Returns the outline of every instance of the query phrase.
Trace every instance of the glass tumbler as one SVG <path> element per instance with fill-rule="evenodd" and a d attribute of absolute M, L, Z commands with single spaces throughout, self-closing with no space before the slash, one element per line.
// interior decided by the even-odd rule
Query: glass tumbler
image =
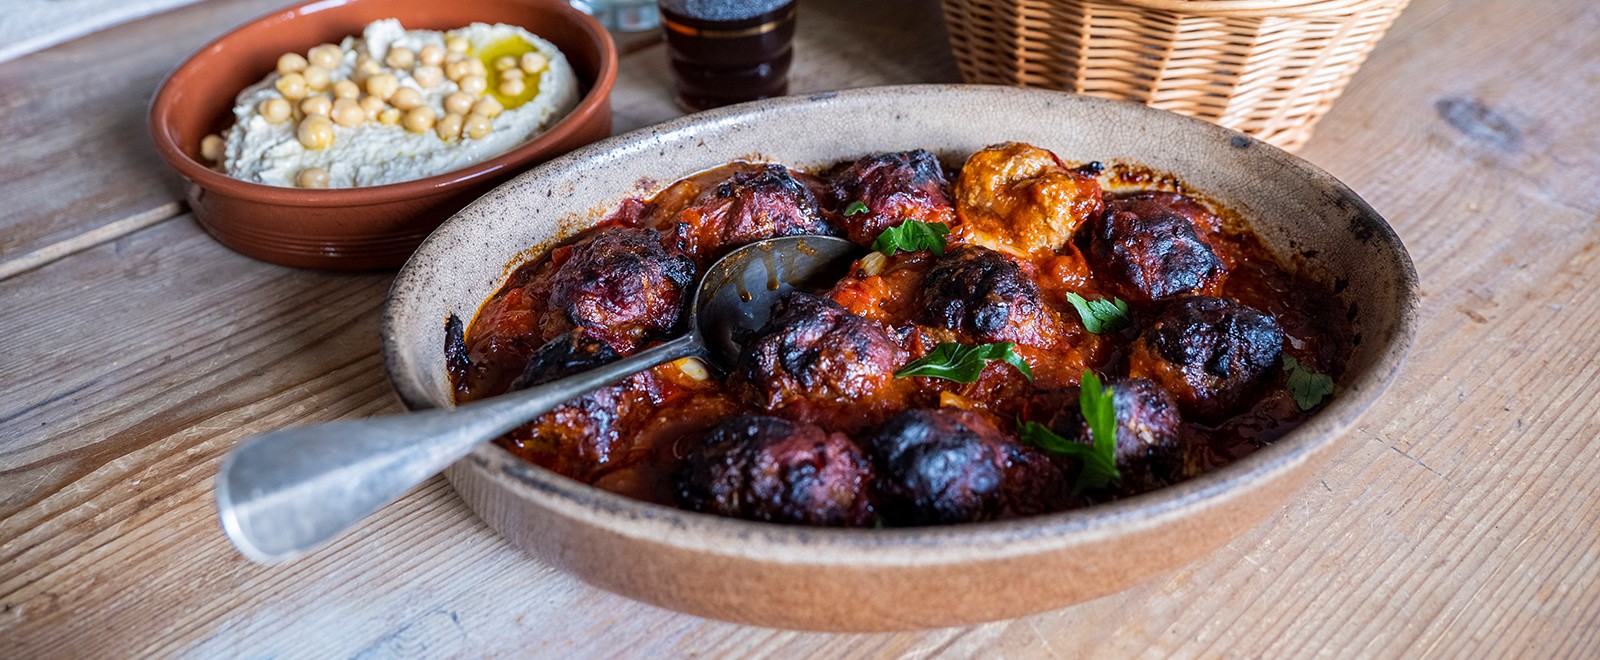
<path fill-rule="evenodd" d="M 675 81 L 676 101 L 684 110 L 692 112 L 729 104 L 787 94 L 797 9 L 795 0 L 660 0 L 660 18 L 665 35 Z"/>

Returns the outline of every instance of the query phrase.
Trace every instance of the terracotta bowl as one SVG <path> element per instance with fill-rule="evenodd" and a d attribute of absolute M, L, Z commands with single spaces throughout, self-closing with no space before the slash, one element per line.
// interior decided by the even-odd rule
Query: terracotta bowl
<path fill-rule="evenodd" d="M 865 631 L 951 626 L 1002 619 L 1061 607 L 1120 590 L 1204 556 L 1273 512 L 1329 458 L 1342 434 L 1381 393 L 1398 370 L 1414 332 L 1418 282 L 1410 258 L 1390 226 L 1357 195 L 1325 172 L 1277 148 L 1212 124 L 1137 105 L 1047 91 L 975 86 L 907 86 L 768 100 L 703 113 L 606 140 L 545 164 L 476 201 L 433 234 L 400 272 L 388 299 L 383 334 L 386 368 L 402 401 L 412 409 L 451 405 L 443 351 L 445 318 L 452 313 L 469 320 L 531 247 L 580 230 L 622 201 L 737 157 L 760 157 L 805 169 L 878 152 L 925 147 L 957 160 L 991 143 L 1017 139 L 1051 149 L 1071 160 L 1128 160 L 1180 175 L 1185 184 L 1238 211 L 1273 250 L 1314 273 L 1348 282 L 1341 295 L 1352 303 L 1360 338 L 1331 405 L 1281 440 L 1231 465 L 1181 484 L 1106 505 L 1026 519 L 919 529 L 849 530 L 792 527 L 715 517 L 632 500 L 579 483 L 523 462 L 493 444 L 483 446 L 445 472 L 461 496 L 490 526 L 533 555 L 608 590 L 663 607 L 712 618 L 784 628 Z"/>
<path fill-rule="evenodd" d="M 173 71 L 155 94 L 148 126 L 160 155 L 189 182 L 186 199 L 201 224 L 224 245 L 251 257 L 288 266 L 349 270 L 398 267 L 435 227 L 466 204 L 534 164 L 611 135 L 610 95 L 617 71 L 617 53 L 607 31 L 563 0 L 321 0 L 302 4 L 259 18 L 207 45 Z M 374 20 L 397 17 L 409 29 L 453 29 L 475 22 L 518 24 L 554 43 L 567 55 L 585 91 L 577 108 L 546 132 L 506 154 L 472 166 L 420 180 L 364 188 L 313 190 L 269 186 L 238 180 L 211 169 L 198 157 L 201 138 L 230 126 L 236 93 L 271 73 L 281 52 L 304 52 L 319 43 L 337 43 Z"/>

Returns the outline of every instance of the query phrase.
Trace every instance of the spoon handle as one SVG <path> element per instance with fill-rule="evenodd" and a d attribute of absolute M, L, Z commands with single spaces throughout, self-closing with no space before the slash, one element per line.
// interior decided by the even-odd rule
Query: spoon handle
<path fill-rule="evenodd" d="M 324 543 L 484 443 L 576 397 L 659 364 L 684 357 L 702 355 L 705 348 L 695 332 L 600 367 L 520 391 L 451 408 L 274 431 L 246 440 L 226 455 L 216 482 L 217 507 L 224 529 L 242 555 L 261 564 L 286 561 Z"/>

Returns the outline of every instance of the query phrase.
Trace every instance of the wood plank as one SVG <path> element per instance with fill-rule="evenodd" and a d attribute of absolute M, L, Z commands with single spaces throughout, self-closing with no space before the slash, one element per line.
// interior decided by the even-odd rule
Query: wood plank
<path fill-rule="evenodd" d="M 882 635 L 825 635 L 750 628 L 671 613 L 595 590 L 518 553 L 478 522 L 440 480 L 430 481 L 345 539 L 301 562 L 274 568 L 252 566 L 231 552 L 214 519 L 210 481 L 222 453 L 245 436 L 278 426 L 396 410 L 377 361 L 376 326 L 387 276 L 309 273 L 267 266 L 228 253 L 185 218 L 158 224 L 0 282 L 0 305 L 28 312 L 0 317 L 0 331 L 16 349 L 0 353 L 0 657 L 79 656 L 93 652 L 202 655 L 474 655 L 539 653 L 563 656 L 765 654 L 816 656 L 1168 656 L 1597 656 L 1600 646 L 1600 459 L 1590 445 L 1600 425 L 1600 137 L 1591 128 L 1600 122 L 1600 12 L 1581 1 L 1417 0 L 1302 153 L 1351 184 L 1392 221 L 1413 252 L 1426 291 L 1420 335 L 1406 370 L 1324 473 L 1269 521 L 1189 567 L 1119 594 L 1060 611 L 969 628 Z M 670 111 L 659 45 L 638 51 L 619 116 L 650 122 Z M 937 54 L 898 55 L 924 64 L 885 64 L 840 47 L 841 79 L 926 75 Z M 838 30 L 893 21 L 840 4 L 811 3 L 801 23 Z M 841 40 L 888 55 L 919 44 L 846 32 Z"/>
<path fill-rule="evenodd" d="M 96 34 L 0 64 L 0 144 L 7 146 L 0 168 L 0 189 L 6 202 L 0 209 L 0 279 L 180 214 L 183 182 L 157 157 L 146 130 L 148 104 L 161 80 L 183 59 L 232 27 L 282 6 L 279 0 L 211 0 L 154 17 L 121 25 Z"/>

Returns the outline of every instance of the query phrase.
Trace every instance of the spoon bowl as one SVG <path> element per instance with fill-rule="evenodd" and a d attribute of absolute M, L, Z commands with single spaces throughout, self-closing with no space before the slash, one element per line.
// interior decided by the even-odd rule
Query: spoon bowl
<path fill-rule="evenodd" d="M 807 235 L 767 239 L 738 248 L 708 267 L 694 291 L 688 310 L 692 323 L 685 334 L 615 362 L 511 393 L 451 408 L 274 431 L 247 440 L 227 454 L 216 481 L 217 510 L 225 531 L 241 554 L 260 563 L 284 562 L 336 538 L 343 531 L 485 443 L 581 395 L 663 363 L 687 357 L 705 358 L 722 371 L 730 370 L 744 341 L 769 319 L 772 306 L 788 291 L 823 287 L 838 279 L 863 249 L 841 238 Z"/>

